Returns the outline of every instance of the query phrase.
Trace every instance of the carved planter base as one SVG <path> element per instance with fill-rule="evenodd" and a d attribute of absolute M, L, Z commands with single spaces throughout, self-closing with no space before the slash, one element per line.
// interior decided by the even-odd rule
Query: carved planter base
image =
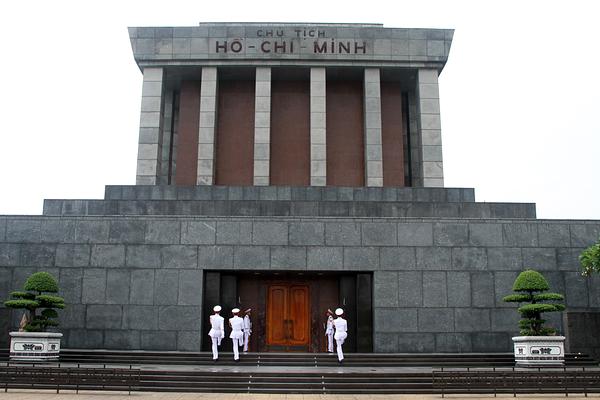
<path fill-rule="evenodd" d="M 10 350 L 10 359 L 22 361 L 53 361 L 59 359 L 60 343 L 62 337 L 62 333 L 50 332 L 10 332 L 11 339 Z"/>
<path fill-rule="evenodd" d="M 564 336 L 518 336 L 512 338 L 514 345 L 514 354 L 516 366 L 525 367 L 552 366 L 560 366 L 564 365 Z"/>

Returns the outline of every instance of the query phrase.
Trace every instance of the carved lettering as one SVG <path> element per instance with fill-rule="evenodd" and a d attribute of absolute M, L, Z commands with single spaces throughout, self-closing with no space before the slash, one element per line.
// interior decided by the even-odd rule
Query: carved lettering
<path fill-rule="evenodd" d="M 276 42 L 274 44 L 274 52 L 277 53 L 286 53 L 286 42 L 284 41 L 280 44 Z"/>
<path fill-rule="evenodd" d="M 314 53 L 327 53 L 327 42 L 324 42 L 320 44 L 320 48 L 319 46 L 319 42 L 315 41 L 314 44 Z"/>
<path fill-rule="evenodd" d="M 22 350 L 25 351 L 39 351 L 43 350 L 43 346 L 38 344 L 32 343 L 25 343 L 23 344 L 22 345 Z"/>
<path fill-rule="evenodd" d="M 242 43 L 238 40 L 236 40 L 232 42 L 230 46 L 231 51 L 235 53 L 239 53 L 242 49 L 243 48 Z"/>
<path fill-rule="evenodd" d="M 222 44 L 218 41 L 216 41 L 216 53 L 219 53 L 221 49 L 222 50 L 226 53 L 227 51 L 227 41 L 226 41 Z"/>
<path fill-rule="evenodd" d="M 279 37 L 283 37 L 284 35 L 284 30 L 274 30 L 276 31 L 270 30 L 264 30 L 260 29 L 258 30 L 257 31 L 257 37 L 272 37 L 276 36 Z"/>
<path fill-rule="evenodd" d="M 241 41 L 239 40 L 235 40 L 231 42 L 225 41 L 222 44 L 219 40 L 215 42 L 216 49 L 215 47 L 216 53 L 220 53 L 222 50 L 225 54 L 229 51 L 236 53 L 238 53 L 243 49 L 243 45 Z"/>
<path fill-rule="evenodd" d="M 335 38 L 327 38 L 326 31 L 308 27 L 287 30 L 283 29 L 262 28 L 255 31 L 258 38 L 265 38 L 261 42 L 256 44 L 252 43 L 248 44 L 249 49 L 257 49 L 259 53 L 268 54 L 293 54 L 295 50 L 303 53 L 311 51 L 310 41 L 313 41 L 312 53 L 324 55 L 335 54 L 367 54 L 367 41 L 361 40 L 347 40 L 339 41 Z M 244 53 L 244 38 L 229 38 L 225 40 L 216 40 L 214 50 L 217 54 L 222 53 Z M 295 44 L 293 39 L 287 40 L 286 37 L 296 37 L 298 42 Z M 275 40 L 275 38 L 284 38 L 283 40 L 279 39 Z M 297 50 L 294 46 L 300 46 Z"/>
<path fill-rule="evenodd" d="M 316 38 L 314 37 L 320 38 L 324 38 L 325 36 L 325 31 L 323 30 L 309 29 L 297 29 L 295 30 L 294 30 L 296 37 L 300 38 L 302 37 L 307 38 L 305 37 Z"/>
<path fill-rule="evenodd" d="M 358 42 L 355 42 L 354 45 L 354 53 L 357 54 L 359 49 L 362 50 L 362 54 L 365 54 L 366 52 L 366 44 L 363 40 L 362 45 L 363 46 L 358 45 Z"/>
<path fill-rule="evenodd" d="M 316 41 L 314 42 L 313 51 L 316 54 L 366 54 L 366 42 L 354 42 L 350 41 L 342 42 L 337 42 L 334 38 L 329 41 L 320 42 Z"/>
<path fill-rule="evenodd" d="M 266 53 L 270 53 L 271 52 L 270 45 L 271 43 L 268 41 L 263 41 L 260 46 L 262 52 Z"/>
<path fill-rule="evenodd" d="M 350 42 L 345 42 L 347 43 L 341 42 L 339 42 L 338 47 L 338 53 L 346 52 L 344 53 L 349 54 L 350 54 Z"/>
<path fill-rule="evenodd" d="M 282 54 L 289 53 L 294 53 L 294 45 L 293 41 L 283 41 L 279 42 L 273 41 L 274 42 L 268 41 L 263 41 L 260 45 L 260 50 L 264 53 L 284 53 Z"/>

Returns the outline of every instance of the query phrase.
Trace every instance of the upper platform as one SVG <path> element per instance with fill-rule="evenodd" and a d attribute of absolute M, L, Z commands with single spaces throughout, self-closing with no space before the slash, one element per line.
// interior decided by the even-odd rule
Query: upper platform
<path fill-rule="evenodd" d="M 107 216 L 111 215 L 132 216 L 168 216 L 271 217 L 302 217 L 399 218 L 458 218 L 495 219 L 499 218 L 518 219 L 536 219 L 535 203 L 487 203 L 475 202 L 474 190 L 467 188 L 400 188 L 390 187 L 382 188 L 366 187 L 354 188 L 350 187 L 230 186 L 193 186 L 189 187 L 136 185 L 132 186 L 106 186 L 105 200 L 44 200 L 44 216 Z"/>
<path fill-rule="evenodd" d="M 246 64 L 250 61 L 261 61 L 260 64 L 286 65 L 297 61 L 303 64 L 332 65 L 354 63 L 434 68 L 441 71 L 448 57 L 454 31 L 450 29 L 422 29 L 384 28 L 382 24 L 325 24 L 303 23 L 202 23 L 193 27 L 129 27 L 129 33 L 135 60 L 141 69 L 148 66 L 186 65 L 219 63 Z"/>

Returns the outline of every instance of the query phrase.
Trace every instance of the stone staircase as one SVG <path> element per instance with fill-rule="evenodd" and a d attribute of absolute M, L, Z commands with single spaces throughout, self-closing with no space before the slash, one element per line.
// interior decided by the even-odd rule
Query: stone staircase
<path fill-rule="evenodd" d="M 250 353 L 242 354 L 239 362 L 234 362 L 232 353 L 221 352 L 219 359 L 215 364 L 212 359 L 212 354 L 207 352 L 168 352 L 134 351 L 86 350 L 68 350 L 62 349 L 60 362 L 79 363 L 125 364 L 139 365 L 144 364 L 178 365 L 257 366 L 310 367 L 338 367 L 337 356 L 333 354 L 317 353 Z M 488 354 L 484 353 L 444 354 L 400 354 L 378 353 L 352 353 L 347 355 L 342 366 L 347 367 L 421 367 L 466 366 L 471 367 L 482 366 L 505 367 L 514 365 L 514 356 L 510 353 L 500 353 Z M 588 357 L 578 359 L 571 355 L 569 359 L 569 364 L 576 365 L 589 365 L 595 362 Z"/>
<path fill-rule="evenodd" d="M 244 393 L 291 393 L 324 394 L 332 393 L 379 394 L 404 393 L 411 394 L 440 393 L 440 387 L 436 384 L 433 371 L 442 370 L 475 371 L 479 370 L 514 371 L 514 357 L 509 353 L 412 354 L 349 353 L 341 366 L 337 362 L 336 356 L 322 353 L 253 353 L 243 354 L 239 362 L 234 362 L 231 353 L 221 353 L 218 362 L 213 362 L 210 353 L 143 351 L 123 351 L 62 349 L 60 363 L 52 364 L 57 368 L 74 366 L 104 368 L 131 368 L 140 370 L 140 382 L 136 390 L 143 391 Z M 568 354 L 566 358 L 566 371 L 576 369 L 598 371 L 598 362 L 584 355 Z M 534 391 L 521 383 L 518 388 L 506 387 L 498 392 L 520 389 L 522 393 Z M 454 392 L 469 391 L 469 384 L 453 387 Z M 8 351 L 2 351 L 0 357 L 5 363 L 8 359 Z"/>

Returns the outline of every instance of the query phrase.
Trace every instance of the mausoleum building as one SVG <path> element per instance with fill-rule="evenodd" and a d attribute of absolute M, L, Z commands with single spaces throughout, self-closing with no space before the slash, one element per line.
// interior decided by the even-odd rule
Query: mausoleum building
<path fill-rule="evenodd" d="M 474 189 L 444 187 L 438 78 L 449 56 L 453 30 L 384 28 L 381 24 L 204 23 L 193 27 L 129 27 L 133 56 L 143 75 L 136 185 L 106 187 L 104 200 L 45 200 L 41 216 L 0 216 L 0 298 L 22 285 L 28 274 L 42 269 L 56 275 L 68 306 L 60 314 L 63 347 L 76 348 L 201 351 L 210 349 L 207 322 L 213 306 L 220 303 L 227 318 L 234 307 L 254 310 L 250 351 L 325 351 L 325 310 L 344 307 L 350 333 L 344 350 L 362 352 L 510 352 L 519 317 L 513 306 L 502 302 L 519 272 L 528 267 L 543 272 L 554 291 L 565 294 L 567 311 L 552 322 L 567 338 L 568 351 L 593 351 L 599 344 L 590 342 L 580 321 L 600 311 L 599 279 L 581 277 L 577 255 L 600 237 L 600 221 L 537 219 L 535 204 L 475 202 Z M 20 316 L 1 307 L 2 341 Z"/>

